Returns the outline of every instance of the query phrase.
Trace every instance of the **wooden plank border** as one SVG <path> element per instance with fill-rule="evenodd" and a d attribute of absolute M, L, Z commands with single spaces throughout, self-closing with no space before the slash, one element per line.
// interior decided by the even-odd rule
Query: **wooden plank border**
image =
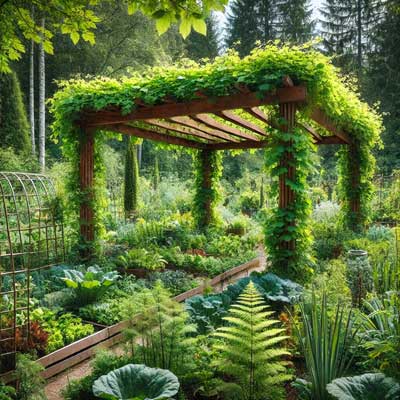
<path fill-rule="evenodd" d="M 51 353 L 37 360 L 46 368 L 41 374 L 46 380 L 72 367 L 93 356 L 98 349 L 111 347 L 121 341 L 123 337 L 122 332 L 128 325 L 127 321 L 122 321 L 99 331 Z M 217 289 L 222 288 L 227 281 L 231 282 L 241 278 L 244 272 L 248 276 L 251 272 L 260 267 L 260 258 L 258 257 L 248 262 L 233 268 L 211 279 L 208 284 L 204 284 L 176 296 L 173 298 L 180 303 L 191 297 L 202 294 L 207 287 L 211 286 Z"/>

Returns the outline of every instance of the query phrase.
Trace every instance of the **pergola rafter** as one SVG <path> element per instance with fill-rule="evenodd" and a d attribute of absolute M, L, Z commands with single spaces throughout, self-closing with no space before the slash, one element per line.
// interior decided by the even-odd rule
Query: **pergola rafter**
<path fill-rule="evenodd" d="M 307 102 L 307 92 L 305 86 L 294 86 L 290 77 L 283 77 L 283 87 L 263 94 L 252 92 L 248 87 L 241 85 L 237 94 L 218 97 L 208 97 L 201 93 L 196 93 L 197 98 L 189 101 L 179 102 L 168 96 L 160 104 L 148 105 L 139 99 L 135 99 L 136 109 L 126 115 L 114 107 L 94 112 L 88 111 L 82 113 L 78 124 L 87 134 L 87 140 L 83 145 L 81 151 L 81 187 L 84 191 L 93 185 L 93 131 L 97 129 L 107 130 L 151 140 L 196 149 L 207 152 L 220 150 L 262 148 L 267 147 L 270 143 L 267 126 L 290 133 L 292 127 L 299 126 L 308 134 L 312 136 L 315 144 L 350 144 L 351 140 L 347 134 L 341 130 L 319 109 L 314 109 L 309 118 L 323 128 L 323 134 L 306 122 L 296 120 L 297 110 L 302 109 Z M 295 173 L 295 168 L 291 166 L 290 154 L 286 154 L 282 165 L 289 165 L 287 175 L 280 178 L 280 207 L 285 207 L 295 200 L 293 190 L 286 184 L 286 178 L 291 179 Z M 81 205 L 81 234 L 87 240 L 93 240 L 93 215 L 88 202 Z M 279 117 L 287 123 L 273 122 L 261 107 L 279 105 Z M 294 243 L 287 243 L 288 249 L 293 247 Z M 326 137 L 326 132 L 332 133 Z"/>

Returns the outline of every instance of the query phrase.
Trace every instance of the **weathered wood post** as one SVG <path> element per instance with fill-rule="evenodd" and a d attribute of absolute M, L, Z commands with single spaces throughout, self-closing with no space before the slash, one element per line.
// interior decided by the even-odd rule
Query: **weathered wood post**
<path fill-rule="evenodd" d="M 94 130 L 90 129 L 83 129 L 80 141 L 80 188 L 82 193 L 82 197 L 80 205 L 80 233 L 82 242 L 88 246 L 86 254 L 91 252 L 90 246 L 94 239 L 94 212 L 92 202 L 94 194 L 93 192 L 94 176 Z"/>
<path fill-rule="evenodd" d="M 292 188 L 287 184 L 287 180 L 294 181 L 295 179 L 296 169 L 293 163 L 293 154 L 285 150 L 280 161 L 280 167 L 286 169 L 286 172 L 281 174 L 279 177 L 279 208 L 284 209 L 291 208 L 295 201 L 295 194 Z M 297 107 L 296 103 L 283 103 L 279 105 L 279 116 L 283 121 L 278 128 L 285 133 L 291 133 L 295 125 L 296 119 L 296 111 Z M 281 248 L 292 252 L 295 248 L 295 240 L 283 241 L 280 244 Z M 284 143 L 286 146 L 291 143 L 290 141 Z M 289 226 L 285 226 L 286 230 Z"/>

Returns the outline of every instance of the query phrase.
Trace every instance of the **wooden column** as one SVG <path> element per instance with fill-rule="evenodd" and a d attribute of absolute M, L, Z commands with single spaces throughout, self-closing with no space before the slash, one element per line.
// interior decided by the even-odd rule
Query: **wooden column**
<path fill-rule="evenodd" d="M 291 187 L 287 185 L 286 181 L 287 179 L 294 181 L 296 170 L 294 165 L 290 165 L 293 159 L 293 155 L 288 152 L 284 152 L 280 164 L 281 167 L 287 169 L 286 173 L 280 175 L 279 180 L 279 208 L 284 209 L 289 208 L 295 201 L 295 194 Z M 296 108 L 297 109 L 296 103 L 284 103 L 279 105 L 279 114 L 281 119 L 283 120 L 279 127 L 281 131 L 290 133 L 295 125 Z M 295 250 L 295 241 L 282 241 L 281 248 L 289 250 Z M 287 145 L 292 142 L 286 142 L 283 144 Z"/>
<path fill-rule="evenodd" d="M 362 229 L 361 210 L 360 187 L 360 159 L 359 150 L 355 144 L 350 144 L 348 147 L 348 154 L 349 172 L 351 175 L 351 191 L 348 195 L 349 207 L 351 213 L 350 228 L 356 232 Z"/>
<path fill-rule="evenodd" d="M 90 129 L 82 131 L 80 150 L 80 186 L 83 196 L 80 206 L 80 230 L 81 238 L 84 243 L 88 244 L 94 240 L 94 212 L 91 204 L 93 197 L 94 169 L 94 131 Z"/>
<path fill-rule="evenodd" d="M 202 169 L 202 175 L 203 179 L 202 181 L 203 185 L 202 186 L 204 198 L 203 206 L 204 208 L 204 219 L 202 222 L 203 227 L 207 227 L 211 224 L 213 215 L 212 204 L 211 197 L 210 199 L 212 188 L 212 175 L 210 158 L 211 152 L 210 150 L 200 150 L 200 154 Z"/>

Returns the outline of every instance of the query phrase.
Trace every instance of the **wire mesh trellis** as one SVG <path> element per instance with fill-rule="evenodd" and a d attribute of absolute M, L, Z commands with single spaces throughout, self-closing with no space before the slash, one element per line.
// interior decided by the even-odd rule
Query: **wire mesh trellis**
<path fill-rule="evenodd" d="M 58 204 L 54 187 L 50 179 L 44 175 L 38 174 L 7 172 L 0 172 L 0 374 L 14 369 L 17 351 L 29 348 L 31 332 L 30 315 L 32 300 L 31 296 L 32 288 L 32 276 L 60 262 L 65 259 L 64 236 L 62 218 L 62 212 Z"/>

